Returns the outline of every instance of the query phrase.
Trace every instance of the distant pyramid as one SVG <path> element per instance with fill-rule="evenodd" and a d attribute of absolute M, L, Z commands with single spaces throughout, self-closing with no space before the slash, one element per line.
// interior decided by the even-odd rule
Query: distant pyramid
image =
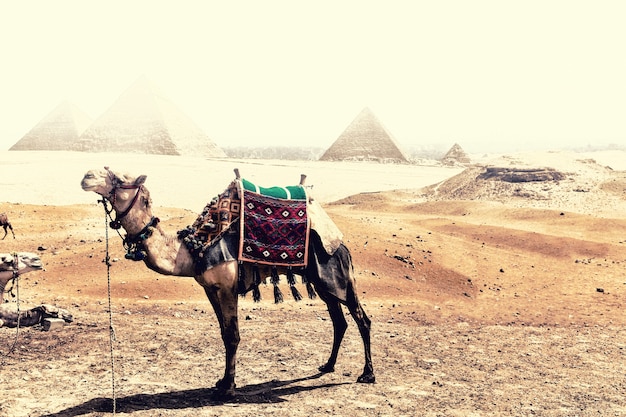
<path fill-rule="evenodd" d="M 79 138 L 77 150 L 92 152 L 117 152 L 214 157 L 225 157 L 226 155 L 192 120 L 181 112 L 175 105 L 162 95 L 147 78 L 142 76 L 124 92 L 114 104 L 89 127 Z"/>
<path fill-rule="evenodd" d="M 370 109 L 366 107 L 360 112 L 352 122 L 336 140 L 325 152 L 320 159 L 326 161 L 353 160 L 388 162 L 409 162 L 409 159 L 399 147 L 390 134 Z"/>
<path fill-rule="evenodd" d="M 45 117 L 8 150 L 13 151 L 42 150 L 64 151 L 74 149 L 79 137 L 83 132 L 91 123 L 92 119 L 83 112 L 78 107 L 67 101 L 64 101 Z"/>
<path fill-rule="evenodd" d="M 460 164 L 462 165 L 472 163 L 469 157 L 459 144 L 455 143 L 451 148 L 444 156 L 440 161 L 445 165 L 456 165 Z"/>

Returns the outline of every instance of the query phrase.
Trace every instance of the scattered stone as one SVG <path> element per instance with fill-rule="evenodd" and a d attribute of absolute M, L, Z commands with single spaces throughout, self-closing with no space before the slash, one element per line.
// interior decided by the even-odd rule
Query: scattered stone
<path fill-rule="evenodd" d="M 64 319 L 58 318 L 47 318 L 42 320 L 42 328 L 44 331 L 48 331 L 60 329 L 64 327 L 66 323 Z"/>

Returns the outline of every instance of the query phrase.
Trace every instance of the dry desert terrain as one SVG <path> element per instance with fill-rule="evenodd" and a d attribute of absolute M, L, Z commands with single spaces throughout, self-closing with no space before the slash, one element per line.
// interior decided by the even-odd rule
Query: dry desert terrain
<path fill-rule="evenodd" d="M 29 251 L 40 253 L 46 270 L 25 274 L 20 280 L 20 308 L 46 303 L 70 310 L 75 321 L 58 330 L 0 328 L 0 416 L 111 416 L 114 397 L 116 414 L 132 416 L 573 416 L 626 416 L 626 160 L 624 152 L 581 154 L 559 152 L 502 156 L 468 167 L 269 161 L 210 161 L 187 158 L 128 155 L 39 152 L 1 152 L 0 157 L 0 210 L 8 213 L 18 237 L 0 240 L 0 252 Z M 145 175 L 163 226 L 175 232 L 192 223 L 206 202 L 226 187 L 237 166 L 245 177 L 266 186 L 298 183 L 300 173 L 307 174 L 307 184 L 341 230 L 353 256 L 360 298 L 373 323 L 372 345 L 377 384 L 356 384 L 363 365 L 361 340 L 351 319 L 334 373 L 320 375 L 316 369 L 326 360 L 332 341 L 332 326 L 320 299 L 274 304 L 268 288 L 259 304 L 248 298 L 240 299 L 241 339 L 237 374 L 238 397 L 231 403 L 212 402 L 211 389 L 223 371 L 223 351 L 217 321 L 201 288 L 190 278 L 159 276 L 140 263 L 125 260 L 120 237 L 109 229 L 108 245 L 113 262 L 109 271 L 103 262 L 107 245 L 104 214 L 95 194 L 82 192 L 79 182 L 86 170 L 103 166 Z M 115 339 L 110 338 L 109 301 Z"/>

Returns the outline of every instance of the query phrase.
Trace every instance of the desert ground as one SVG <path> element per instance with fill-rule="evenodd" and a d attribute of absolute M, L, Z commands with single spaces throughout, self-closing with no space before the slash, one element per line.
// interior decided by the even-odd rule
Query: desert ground
<path fill-rule="evenodd" d="M 0 328 L 0 416 L 105 416 L 115 414 L 138 416 L 545 416 L 626 416 L 626 152 L 580 154 L 558 152 L 482 157 L 471 167 L 268 161 L 210 161 L 188 158 L 129 155 L 38 152 L 0 152 L 0 212 L 8 212 L 17 237 L 0 240 L 0 252 L 29 251 L 40 253 L 46 268 L 19 278 L 20 309 L 44 303 L 70 310 L 75 320 L 58 330 Z M 306 184 L 344 234 L 344 241 L 352 253 L 360 300 L 372 321 L 372 348 L 377 384 L 356 384 L 363 366 L 363 347 L 351 317 L 334 374 L 320 374 L 316 369 L 326 361 L 332 341 L 332 328 L 324 303 L 318 299 L 274 304 L 270 287 L 263 289 L 263 301 L 255 304 L 250 297 L 240 299 L 240 332 L 236 400 L 224 403 L 211 400 L 212 387 L 223 372 L 223 348 L 216 319 L 202 289 L 190 278 L 159 276 L 139 262 L 125 260 L 120 236 L 109 228 L 97 195 L 80 190 L 80 181 L 87 170 L 104 166 L 144 175 L 163 227 L 175 232 L 192 223 L 203 206 L 230 183 L 236 166 L 244 177 L 266 186 L 296 184 L 302 172 L 307 174 Z M 108 248 L 112 260 L 110 270 L 103 262 Z M 17 307 L 17 300 L 5 294 L 8 305 Z"/>

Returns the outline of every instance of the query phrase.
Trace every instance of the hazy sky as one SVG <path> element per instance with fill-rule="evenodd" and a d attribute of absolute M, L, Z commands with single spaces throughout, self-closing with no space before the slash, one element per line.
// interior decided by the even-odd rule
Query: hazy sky
<path fill-rule="evenodd" d="M 468 151 L 481 151 L 492 142 L 507 150 L 626 143 L 626 1 L 510 1 L 502 0 L 416 1 L 271 1 L 34 1 L 22 0 L 0 2 L 0 150 L 8 149 L 62 101 L 70 100 L 95 120 L 141 75 L 147 76 L 173 102 L 188 115 L 220 146 L 259 144 L 329 146 L 365 106 L 370 107 L 400 144 L 451 146 L 455 141 Z"/>

